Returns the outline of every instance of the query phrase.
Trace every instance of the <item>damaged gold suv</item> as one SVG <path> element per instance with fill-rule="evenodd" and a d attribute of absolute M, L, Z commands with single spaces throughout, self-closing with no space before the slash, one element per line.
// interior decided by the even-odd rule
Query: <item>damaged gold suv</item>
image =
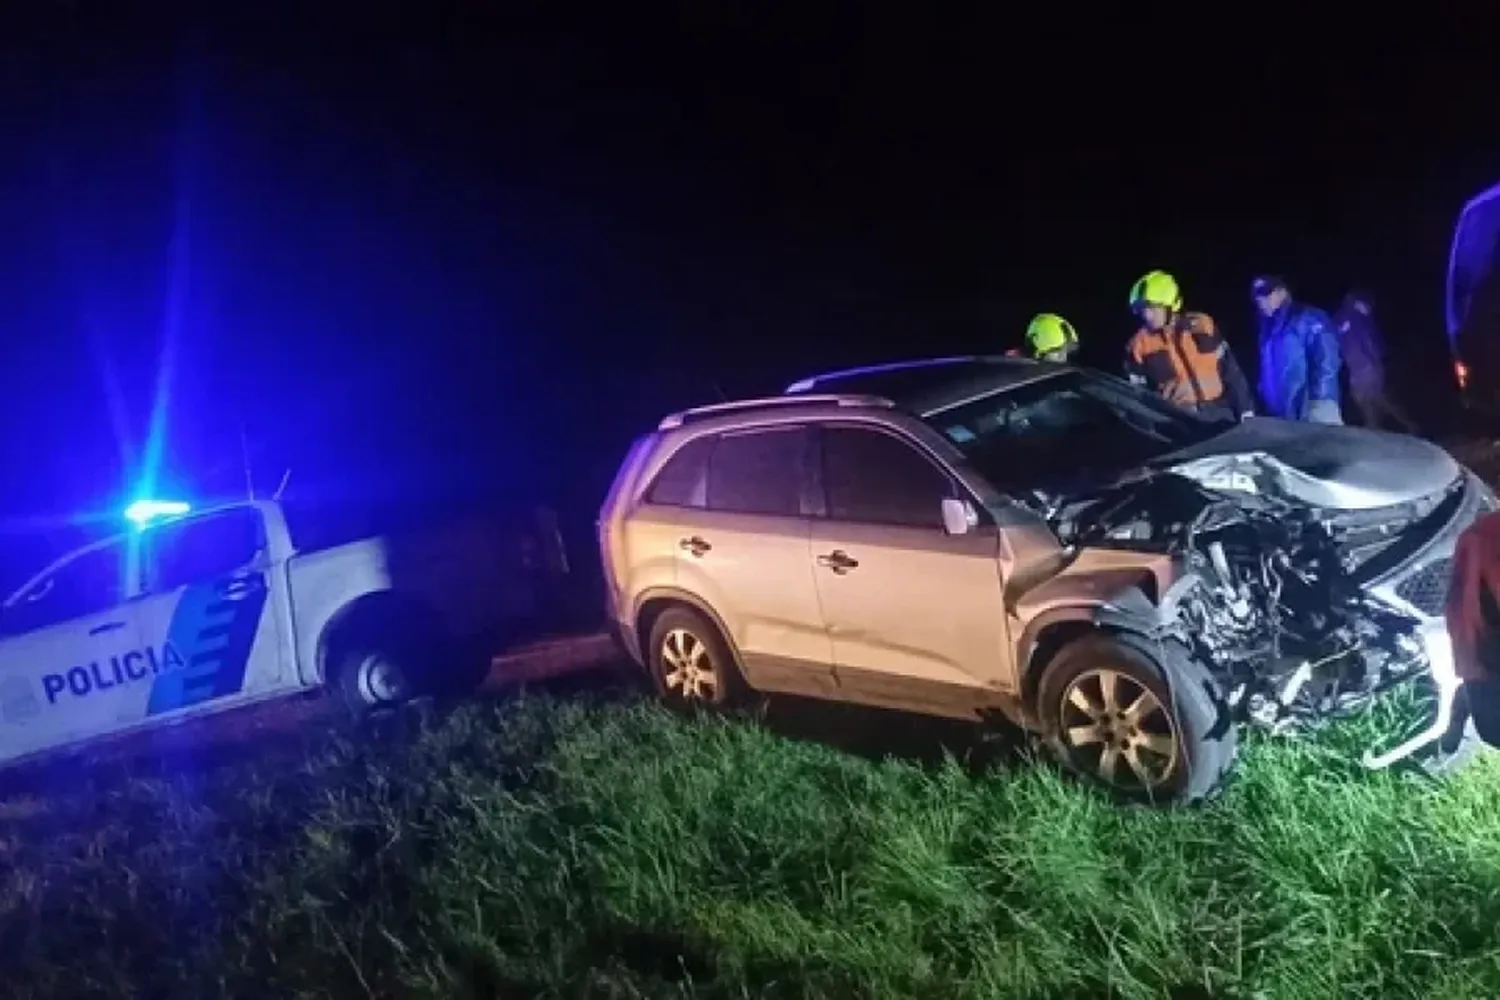
<path fill-rule="evenodd" d="M 1075 368 L 1007 358 L 950 358 L 864 368 L 804 379 L 781 396 L 706 406 L 669 416 L 632 446 L 603 505 L 599 527 L 611 621 L 624 647 L 671 702 L 726 706 L 759 692 L 780 692 L 980 721 L 999 716 L 1041 735 L 1063 763 L 1124 794 L 1156 801 L 1193 800 L 1213 792 L 1231 766 L 1241 723 L 1292 731 L 1362 708 L 1393 687 L 1415 683 L 1431 692 L 1434 711 L 1427 730 L 1400 746 L 1366 757 L 1372 767 L 1450 744 L 1457 730 L 1451 653 L 1441 618 L 1454 539 L 1495 497 L 1445 452 L 1414 437 L 1258 418 L 1236 426 L 1198 420 L 1110 376 Z"/>

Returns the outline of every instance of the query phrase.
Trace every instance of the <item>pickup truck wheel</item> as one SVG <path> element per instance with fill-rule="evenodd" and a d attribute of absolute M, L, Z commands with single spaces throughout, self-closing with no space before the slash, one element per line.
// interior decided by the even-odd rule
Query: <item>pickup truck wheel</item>
<path fill-rule="evenodd" d="M 679 709 L 725 709 L 741 704 L 749 693 L 736 665 L 730 648 L 716 626 L 700 613 L 687 608 L 677 607 L 663 612 L 653 625 L 650 638 L 649 666 L 652 679 L 658 694 L 668 705 Z"/>
<path fill-rule="evenodd" d="M 1216 792 L 1235 757 L 1237 733 L 1221 691 L 1207 670 L 1176 642 L 1148 643 L 1129 636 L 1096 634 L 1071 642 L 1049 662 L 1039 684 L 1037 709 L 1047 743 L 1064 766 L 1100 783 L 1126 799 L 1156 803 L 1193 802 Z"/>
<path fill-rule="evenodd" d="M 404 658 L 392 650 L 370 648 L 353 650 L 343 657 L 336 674 L 338 688 L 344 704 L 354 715 L 365 715 L 377 710 L 398 705 L 411 699 L 415 693 L 411 673 L 403 664 Z"/>

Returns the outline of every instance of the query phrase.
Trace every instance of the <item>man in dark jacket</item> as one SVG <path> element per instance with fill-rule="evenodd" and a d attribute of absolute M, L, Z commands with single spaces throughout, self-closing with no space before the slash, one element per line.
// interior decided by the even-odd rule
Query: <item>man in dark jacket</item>
<path fill-rule="evenodd" d="M 1365 426 L 1377 428 L 1386 422 L 1399 426 L 1408 433 L 1415 433 L 1416 426 L 1386 393 L 1383 343 L 1380 331 L 1373 317 L 1373 304 L 1370 294 L 1358 290 L 1347 293 L 1333 319 L 1343 363 L 1348 371 L 1351 396 Z"/>
<path fill-rule="evenodd" d="M 1337 337 L 1331 318 L 1321 310 L 1292 300 L 1284 279 L 1268 275 L 1255 278 L 1250 293 L 1260 314 L 1259 349 L 1260 366 L 1259 385 L 1265 414 L 1286 419 L 1342 424 L 1339 402 L 1339 375 L 1340 361 Z"/>

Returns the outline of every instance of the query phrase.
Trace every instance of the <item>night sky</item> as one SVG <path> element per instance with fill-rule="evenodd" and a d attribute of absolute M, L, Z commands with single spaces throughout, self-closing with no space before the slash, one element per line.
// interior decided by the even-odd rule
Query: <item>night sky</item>
<path fill-rule="evenodd" d="M 52 3 L 0 25 L 8 154 L 0 166 L 0 316 L 8 356 L 0 453 L 10 486 L 0 508 L 11 530 L 112 506 L 137 475 L 157 370 L 171 362 L 162 477 L 195 496 L 240 490 L 242 428 L 266 489 L 289 467 L 303 496 L 542 493 L 585 526 L 628 440 L 669 410 L 734 394 L 777 391 L 790 379 L 830 366 L 1017 346 L 1031 313 L 1059 310 L 1081 329 L 1087 361 L 1114 369 L 1133 324 L 1125 306 L 1130 283 L 1153 266 L 1177 273 L 1191 306 L 1214 314 L 1254 375 L 1254 335 L 1246 285 L 1255 271 L 1285 272 L 1300 295 L 1331 309 L 1349 283 L 1375 289 L 1405 399 L 1438 414 L 1452 390 L 1440 311 L 1448 240 L 1461 203 L 1500 177 L 1500 64 L 1484 20 L 1284 23 L 1263 7 L 1264 25 L 1206 7 L 1200 25 L 1138 16 L 1108 24 L 1084 5 L 983 20 L 819 4 L 780 20 L 733 2 L 662 5 L 655 14 L 497 13 L 498 4 L 205 4 L 192 18 L 166 4 Z M 1428 17 L 1463 6 L 1424 3 Z"/>

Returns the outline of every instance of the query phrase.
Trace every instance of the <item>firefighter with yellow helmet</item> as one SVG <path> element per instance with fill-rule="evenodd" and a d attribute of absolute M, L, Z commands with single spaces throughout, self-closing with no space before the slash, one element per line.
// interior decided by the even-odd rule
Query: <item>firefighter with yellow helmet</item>
<path fill-rule="evenodd" d="M 1201 312 L 1186 312 L 1176 278 L 1162 270 L 1152 270 L 1140 278 L 1131 288 L 1130 306 L 1140 325 L 1126 346 L 1125 373 L 1130 382 L 1149 389 L 1170 402 L 1211 419 L 1242 419 L 1253 414 L 1253 399 L 1246 378 L 1211 317 Z"/>
<path fill-rule="evenodd" d="M 1053 313 L 1039 313 L 1031 321 L 1026 330 L 1026 352 L 1034 359 L 1056 362 L 1068 362 L 1079 349 L 1078 335 L 1072 324 L 1060 315 Z"/>

